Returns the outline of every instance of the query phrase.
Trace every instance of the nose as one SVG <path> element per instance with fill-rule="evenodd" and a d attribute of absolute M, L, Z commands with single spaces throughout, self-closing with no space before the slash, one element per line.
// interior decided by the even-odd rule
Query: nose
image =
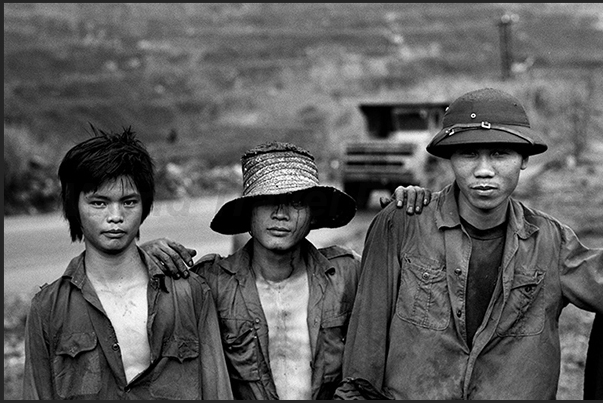
<path fill-rule="evenodd" d="M 474 173 L 475 177 L 492 177 L 495 173 L 492 162 L 488 156 L 483 155 L 479 157 Z"/>
<path fill-rule="evenodd" d="M 288 204 L 284 203 L 279 203 L 274 205 L 274 208 L 272 213 L 272 217 L 276 219 L 287 219 L 289 216 L 289 208 Z"/>
<path fill-rule="evenodd" d="M 122 222 L 124 218 L 123 210 L 121 206 L 117 204 L 110 204 L 108 207 L 108 215 L 107 220 L 110 222 Z"/>

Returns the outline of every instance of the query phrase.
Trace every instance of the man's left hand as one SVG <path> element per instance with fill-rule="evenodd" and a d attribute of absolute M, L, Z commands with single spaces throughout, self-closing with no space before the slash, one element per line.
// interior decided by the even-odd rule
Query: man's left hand
<path fill-rule="evenodd" d="M 188 278 L 189 274 L 188 268 L 193 265 L 193 258 L 196 254 L 196 250 L 188 248 L 177 242 L 166 238 L 158 238 L 139 245 L 143 250 L 149 254 L 151 258 L 164 272 L 167 275 L 177 279 L 181 277 Z"/>
<path fill-rule="evenodd" d="M 398 186 L 390 197 L 381 196 L 380 199 L 381 208 L 383 208 L 395 200 L 397 208 L 405 208 L 407 214 L 412 215 L 416 213 L 421 214 L 423 207 L 428 205 L 430 203 L 432 194 L 431 190 L 413 185 L 407 186 Z"/>

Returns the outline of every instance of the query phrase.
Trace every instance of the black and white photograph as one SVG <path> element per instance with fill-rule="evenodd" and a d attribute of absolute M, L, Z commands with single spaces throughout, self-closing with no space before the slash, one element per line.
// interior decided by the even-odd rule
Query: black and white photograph
<path fill-rule="evenodd" d="M 599 3 L 4 3 L 4 400 L 358 400 L 603 400 L 603 5 Z"/>

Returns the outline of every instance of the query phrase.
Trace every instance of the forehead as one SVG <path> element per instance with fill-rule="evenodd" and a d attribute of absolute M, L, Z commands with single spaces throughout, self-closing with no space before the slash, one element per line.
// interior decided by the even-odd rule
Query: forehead
<path fill-rule="evenodd" d="M 490 143 L 486 144 L 472 144 L 458 145 L 452 152 L 453 154 L 459 152 L 469 152 L 467 151 L 476 152 L 482 152 L 503 151 L 515 153 L 520 153 L 519 148 L 511 144 L 505 143 Z"/>
<path fill-rule="evenodd" d="M 88 192 L 84 193 L 107 194 L 109 193 L 114 194 L 127 194 L 138 193 L 137 187 L 131 177 L 127 176 L 119 176 L 119 177 L 110 179 L 99 184 L 96 189 L 92 189 Z"/>

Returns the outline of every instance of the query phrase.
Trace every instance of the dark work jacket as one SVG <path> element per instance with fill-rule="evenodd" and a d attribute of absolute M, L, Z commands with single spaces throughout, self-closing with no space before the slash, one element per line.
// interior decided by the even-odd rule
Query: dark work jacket
<path fill-rule="evenodd" d="M 126 399 L 138 400 L 161 399 L 233 399 L 220 340 L 218 321 L 214 303 L 207 285 L 199 276 L 193 275 L 187 280 L 173 280 L 165 276 L 144 251 L 138 249 L 149 271 L 147 332 L 151 354 L 151 366 L 127 383 L 117 337 L 96 293 L 85 275 L 84 260 L 85 252 L 71 260 L 63 276 L 49 285 L 45 285 L 33 298 L 26 326 L 24 387 L 24 400 L 51 399 L 107 400 Z"/>
<path fill-rule="evenodd" d="M 268 358 L 268 325 L 262 308 L 253 273 L 250 268 L 250 256 L 253 240 L 249 240 L 245 246 L 231 256 L 222 259 L 216 255 L 208 255 L 200 259 L 192 269 L 206 279 L 214 296 L 219 316 L 223 344 L 235 399 L 260 400 L 279 399 L 273 379 Z M 334 246 L 318 250 L 309 241 L 304 240 L 302 245 L 308 264 L 309 295 L 308 314 L 308 324 L 312 354 L 312 400 L 332 399 L 334 391 L 341 380 L 342 361 L 346 332 L 359 278 L 360 256 L 350 249 Z"/>
<path fill-rule="evenodd" d="M 420 215 L 410 216 L 394 205 L 388 206 L 378 213 L 369 227 L 363 252 L 361 280 L 349 327 L 344 362 L 344 380 L 335 398 L 359 397 L 353 391 L 399 399 L 453 400 L 457 399 L 510 400 L 555 399 L 560 371 L 560 346 L 558 320 L 563 308 L 569 303 L 588 311 L 603 313 L 603 249 L 589 249 L 580 242 L 572 230 L 552 217 L 511 199 L 508 206 L 506 238 L 500 275 L 483 321 L 476 332 L 471 350 L 466 343 L 465 311 L 468 263 L 471 252 L 471 240 L 461 226 L 455 194 L 458 188 L 452 184 L 434 195 L 431 202 Z"/>
<path fill-rule="evenodd" d="M 584 394 L 583 396 L 585 400 L 603 400 L 603 314 L 597 313 L 593 320 L 588 346 L 584 374 Z"/>

